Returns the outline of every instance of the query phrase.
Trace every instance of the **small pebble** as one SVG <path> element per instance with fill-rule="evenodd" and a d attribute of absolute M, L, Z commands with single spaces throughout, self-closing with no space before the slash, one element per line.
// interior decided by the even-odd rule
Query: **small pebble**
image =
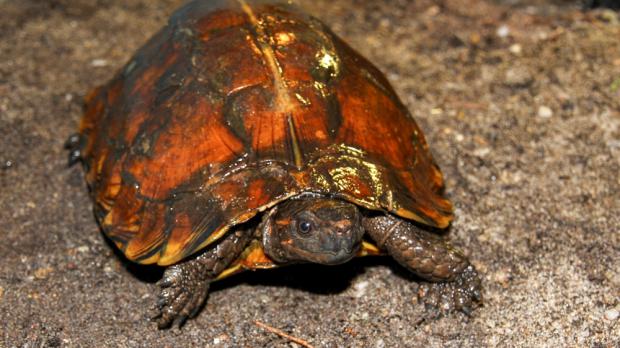
<path fill-rule="evenodd" d="M 108 64 L 107 60 L 103 59 L 95 59 L 91 61 L 91 66 L 96 67 L 104 67 L 108 65 Z"/>
<path fill-rule="evenodd" d="M 367 281 L 363 281 L 356 283 L 354 286 L 355 290 L 354 297 L 359 298 L 364 297 L 364 296 L 366 293 L 367 288 L 369 284 L 369 282 Z"/>
<path fill-rule="evenodd" d="M 219 344 L 229 340 L 231 338 L 226 334 L 225 333 L 213 338 L 213 344 Z"/>
<path fill-rule="evenodd" d="M 529 86 L 534 80 L 534 78 L 527 67 L 521 65 L 517 65 L 508 69 L 505 74 L 505 83 L 512 87 L 516 87 L 523 88 Z"/>
<path fill-rule="evenodd" d="M 514 44 L 509 47 L 509 51 L 514 54 L 518 55 L 522 53 L 522 46 L 519 44 Z"/>
<path fill-rule="evenodd" d="M 0 303 L 2 300 L 2 298 L 4 294 L 4 288 L 0 286 Z"/>
<path fill-rule="evenodd" d="M 433 17 L 440 13 L 441 12 L 441 8 L 439 6 L 435 5 L 434 5 L 430 7 L 423 13 L 428 17 Z"/>
<path fill-rule="evenodd" d="M 44 268 L 40 268 L 34 271 L 34 274 L 35 278 L 40 279 L 46 279 L 53 270 L 54 269 L 50 267 L 46 267 Z"/>
<path fill-rule="evenodd" d="M 109 262 L 104 265 L 103 269 L 104 273 L 108 276 L 113 276 L 117 273 L 115 269 L 118 265 L 117 261 L 113 260 L 110 260 Z"/>
<path fill-rule="evenodd" d="M 476 45 L 480 44 L 481 40 L 481 35 L 478 33 L 472 33 L 469 38 L 469 40 L 472 45 Z"/>
<path fill-rule="evenodd" d="M 483 148 L 478 148 L 473 151 L 473 154 L 478 157 L 483 157 L 487 155 L 491 152 L 491 149 L 487 147 L 481 147 Z"/>
<path fill-rule="evenodd" d="M 497 30 L 496 33 L 499 37 L 503 38 L 507 37 L 510 33 L 510 29 L 505 25 L 501 25 Z"/>
<path fill-rule="evenodd" d="M 494 277 L 495 282 L 499 283 L 503 288 L 508 288 L 513 277 L 512 278 L 511 270 L 508 268 L 504 268 L 499 270 L 495 273 L 493 279 Z"/>
<path fill-rule="evenodd" d="M 85 253 L 89 251 L 89 247 L 85 245 L 81 246 L 80 246 L 76 248 L 76 251 L 80 253 Z"/>
<path fill-rule="evenodd" d="M 538 116 L 542 118 L 549 118 L 553 116 L 553 112 L 549 107 L 545 106 L 540 106 L 538 109 Z"/>
<path fill-rule="evenodd" d="M 2 165 L 2 167 L 1 168 L 5 170 L 11 168 L 13 165 L 13 161 L 9 160 L 6 160 Z"/>
<path fill-rule="evenodd" d="M 619 24 L 620 20 L 619 16 L 617 15 L 615 11 L 608 9 L 604 9 L 606 10 L 602 10 L 599 14 L 599 18 L 605 22 L 609 23 L 610 24 Z"/>
<path fill-rule="evenodd" d="M 619 315 L 620 317 L 620 313 L 618 310 L 614 309 L 610 309 L 606 311 L 605 311 L 604 315 L 606 320 L 612 321 L 618 319 Z"/>

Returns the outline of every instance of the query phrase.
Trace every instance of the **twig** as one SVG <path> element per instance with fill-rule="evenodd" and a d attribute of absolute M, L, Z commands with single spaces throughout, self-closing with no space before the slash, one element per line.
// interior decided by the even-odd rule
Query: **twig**
<path fill-rule="evenodd" d="M 276 328 L 272 327 L 257 320 L 253 322 L 258 326 L 270 332 L 280 336 L 289 340 L 306 348 L 314 348 L 311 344 L 306 341 L 302 339 L 297 338 L 288 334 L 283 331 Z"/>

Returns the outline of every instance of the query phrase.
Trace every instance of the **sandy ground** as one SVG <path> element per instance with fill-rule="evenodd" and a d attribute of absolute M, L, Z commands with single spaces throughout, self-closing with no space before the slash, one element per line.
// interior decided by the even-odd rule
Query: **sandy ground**
<path fill-rule="evenodd" d="M 222 347 L 290 347 L 296 345 L 255 325 L 256 319 L 320 347 L 420 347 L 541 346 L 620 347 L 620 333 L 620 19 L 617 12 L 598 10 L 584 13 L 571 1 L 506 1 L 502 4 L 466 0 L 424 1 L 303 1 L 302 5 L 323 20 L 384 71 L 422 126 L 447 180 L 447 193 L 456 205 L 456 219 L 448 236 L 467 251 L 483 276 L 485 304 L 470 317 L 459 314 L 432 320 L 416 301 L 417 281 L 388 258 L 363 259 L 335 268 L 303 266 L 240 275 L 216 285 L 203 312 L 181 330 L 158 331 L 147 319 L 161 269 L 124 265 L 99 233 L 79 167 L 67 168 L 63 142 L 75 130 L 81 114 L 81 100 L 90 88 L 107 81 L 182 1 L 112 0 L 0 0 L 0 319 L 0 347 L 139 347 L 205 346 Z"/>

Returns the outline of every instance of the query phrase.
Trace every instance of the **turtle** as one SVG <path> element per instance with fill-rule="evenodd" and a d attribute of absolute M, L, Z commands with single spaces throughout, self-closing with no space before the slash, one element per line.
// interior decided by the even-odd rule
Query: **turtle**
<path fill-rule="evenodd" d="M 167 266 L 158 285 L 160 291 L 153 319 L 161 329 L 181 324 L 198 313 L 204 303 L 211 283 L 245 270 L 267 269 L 296 263 L 341 264 L 357 256 L 388 255 L 421 279 L 418 296 L 439 314 L 454 311 L 469 313 L 481 304 L 481 281 L 475 266 L 439 232 L 447 228 L 454 216 L 451 202 L 445 197 L 443 176 L 433 157 L 421 130 L 382 72 L 320 21 L 289 2 L 246 0 L 189 1 L 173 13 L 167 24 L 140 48 L 112 80 L 87 95 L 79 132 L 68 138 L 69 163 L 82 163 L 96 218 L 104 234 L 130 262 Z"/>

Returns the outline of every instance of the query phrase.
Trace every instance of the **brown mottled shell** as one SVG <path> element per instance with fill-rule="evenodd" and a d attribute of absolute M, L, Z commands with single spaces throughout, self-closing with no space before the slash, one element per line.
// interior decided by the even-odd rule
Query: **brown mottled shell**
<path fill-rule="evenodd" d="M 249 220 L 258 213 L 288 198 L 308 192 L 327 194 L 344 199 L 369 209 L 385 211 L 435 227 L 446 227 L 452 219 L 450 202 L 441 196 L 442 175 L 433 161 L 422 133 L 384 76 L 373 66 L 316 19 L 289 5 L 246 0 L 193 1 L 178 10 L 167 25 L 145 44 L 115 78 L 89 95 L 80 131 L 86 140 L 83 157 L 98 219 L 106 235 L 132 260 L 142 263 L 173 264 L 217 240 L 232 226 Z"/>

